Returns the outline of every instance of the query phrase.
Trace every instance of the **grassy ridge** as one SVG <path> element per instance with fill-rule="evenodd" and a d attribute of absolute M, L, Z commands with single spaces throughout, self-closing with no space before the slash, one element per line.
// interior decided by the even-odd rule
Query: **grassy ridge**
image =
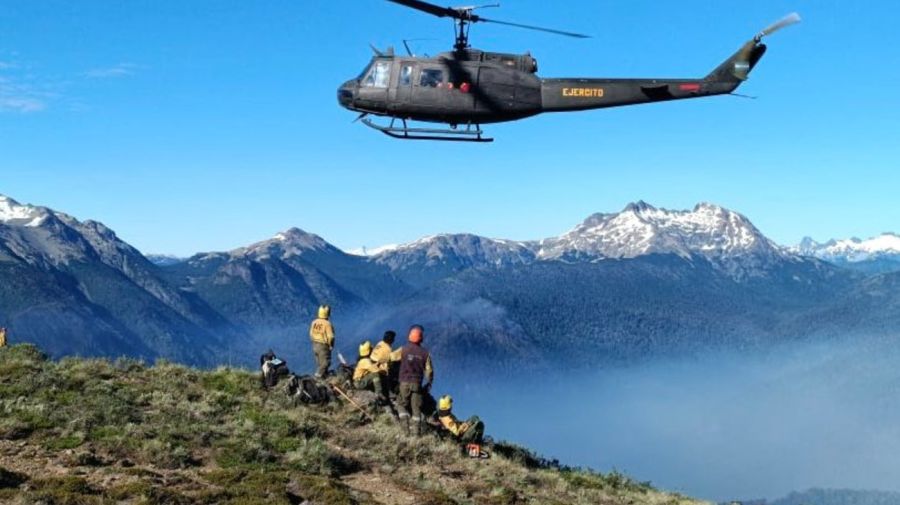
<path fill-rule="evenodd" d="M 434 504 L 654 504 L 678 505 L 696 502 L 679 496 L 658 492 L 618 474 L 604 474 L 554 467 L 527 451 L 508 444 L 499 444 L 494 458 L 483 462 L 464 458 L 455 444 L 430 436 L 419 439 L 404 437 L 388 415 L 365 424 L 357 413 L 341 403 L 320 407 L 295 406 L 282 391 L 262 392 L 256 374 L 244 370 L 224 368 L 203 371 L 163 362 L 150 366 L 131 360 L 64 359 L 50 362 L 33 346 L 21 345 L 0 349 L 0 502 L 66 504 L 143 503 L 274 504 Z"/>

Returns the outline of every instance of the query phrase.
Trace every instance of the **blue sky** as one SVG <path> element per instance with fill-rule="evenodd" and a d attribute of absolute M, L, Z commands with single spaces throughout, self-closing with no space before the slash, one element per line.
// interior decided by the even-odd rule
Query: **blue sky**
<path fill-rule="evenodd" d="M 899 231 L 900 77 L 896 23 L 900 5 L 889 1 L 858 2 L 821 0 L 737 2 L 718 0 L 667 3 L 650 0 L 572 2 L 508 1 L 492 17 L 591 33 L 595 38 L 581 41 L 495 26 L 475 26 L 472 44 L 492 50 L 535 53 L 543 76 L 702 77 L 756 31 L 787 12 L 800 11 L 805 23 L 772 36 L 769 52 L 741 92 L 761 97 L 755 100 L 727 97 L 535 118 L 488 127 L 498 142 L 477 146 L 395 142 L 352 122 L 354 115 L 336 106 L 335 87 L 357 74 L 371 56 L 367 44 L 401 46 L 402 38 L 435 38 L 417 43 L 418 51 L 434 53 L 451 45 L 449 23 L 378 0 L 167 1 L 157 0 L 4 0 L 0 5 L 0 194 L 104 222 L 145 252 L 189 253 L 234 248 L 296 226 L 318 233 L 338 246 L 349 248 L 412 240 L 434 232 L 466 232 L 526 240 L 559 234 L 595 211 L 616 211 L 638 198 L 666 208 L 688 208 L 700 201 L 713 201 L 747 214 L 769 237 L 788 244 L 808 234 L 818 239 Z"/>

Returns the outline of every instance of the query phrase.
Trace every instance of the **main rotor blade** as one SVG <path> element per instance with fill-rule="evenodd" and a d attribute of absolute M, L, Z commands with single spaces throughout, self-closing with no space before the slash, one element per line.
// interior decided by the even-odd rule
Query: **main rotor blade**
<path fill-rule="evenodd" d="M 581 39 L 591 38 L 591 36 L 583 34 L 575 33 L 529 25 L 489 19 L 478 16 L 473 16 L 473 22 L 487 22 L 504 25 L 521 28 L 544 32 Z"/>
<path fill-rule="evenodd" d="M 448 17 L 459 18 L 460 14 L 458 10 L 447 7 L 442 7 L 420 0 L 388 0 L 388 1 L 425 12 L 438 17 Z"/>
<path fill-rule="evenodd" d="M 798 13 L 794 12 L 777 21 L 764 29 L 756 36 L 757 40 L 769 35 L 783 28 L 800 22 L 801 18 Z"/>

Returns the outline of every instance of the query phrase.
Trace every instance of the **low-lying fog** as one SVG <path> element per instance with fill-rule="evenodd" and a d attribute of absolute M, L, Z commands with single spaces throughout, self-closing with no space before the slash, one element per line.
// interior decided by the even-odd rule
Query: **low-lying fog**
<path fill-rule="evenodd" d="M 764 353 L 713 354 L 682 360 L 659 361 L 618 369 L 599 369 L 591 373 L 559 372 L 559 376 L 479 381 L 456 387 L 439 377 L 435 392 L 441 394 L 450 389 L 456 396 L 455 412 L 462 417 L 476 412 L 486 421 L 489 434 L 529 446 L 546 456 L 558 458 L 564 463 L 608 471 L 615 468 L 640 480 L 650 480 L 658 487 L 712 500 L 779 497 L 791 491 L 814 487 L 900 490 L 900 353 L 888 343 L 796 345 Z"/>

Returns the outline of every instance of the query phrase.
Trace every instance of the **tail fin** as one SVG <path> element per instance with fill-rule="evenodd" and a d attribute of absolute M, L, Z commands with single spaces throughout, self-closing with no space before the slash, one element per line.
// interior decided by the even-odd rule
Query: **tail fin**
<path fill-rule="evenodd" d="M 763 38 L 783 28 L 799 22 L 802 18 L 796 13 L 791 13 L 761 31 L 752 39 L 744 44 L 737 52 L 706 76 L 705 80 L 709 81 L 729 83 L 734 84 L 735 88 L 748 78 L 750 72 L 766 52 L 767 46 L 761 42 Z"/>
<path fill-rule="evenodd" d="M 766 52 L 767 46 L 754 40 L 751 40 L 746 43 L 733 55 L 706 76 L 705 80 L 710 81 L 732 83 L 737 85 L 744 81 L 748 78 L 750 72 Z"/>

